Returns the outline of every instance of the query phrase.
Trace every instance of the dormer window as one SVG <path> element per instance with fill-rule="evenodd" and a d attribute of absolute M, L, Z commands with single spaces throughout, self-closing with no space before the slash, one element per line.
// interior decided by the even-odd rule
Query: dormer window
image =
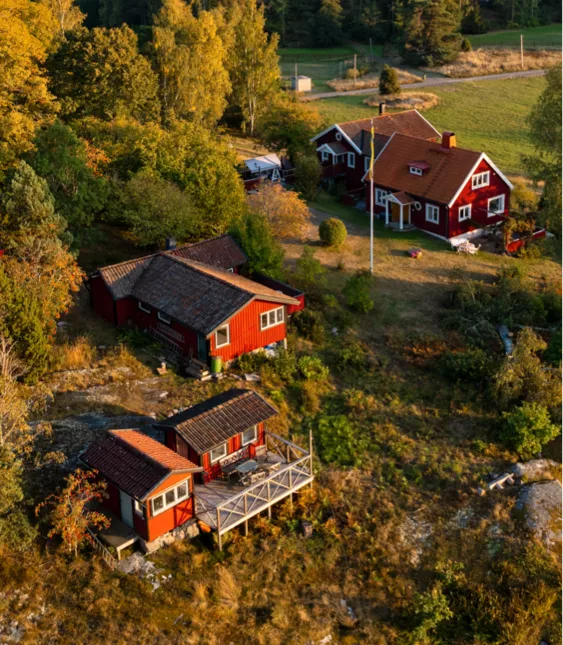
<path fill-rule="evenodd" d="M 414 161 L 408 164 L 410 174 L 418 176 L 423 176 L 424 172 L 430 169 L 430 164 L 424 161 Z"/>
<path fill-rule="evenodd" d="M 422 176 L 423 172 L 422 169 L 414 166 L 410 166 L 409 169 L 410 174 L 416 175 L 418 176 Z"/>

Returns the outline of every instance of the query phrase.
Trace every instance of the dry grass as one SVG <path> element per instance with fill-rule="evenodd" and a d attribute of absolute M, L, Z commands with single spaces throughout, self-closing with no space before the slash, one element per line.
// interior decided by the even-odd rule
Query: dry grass
<path fill-rule="evenodd" d="M 354 83 L 353 79 L 333 79 L 326 84 L 335 91 L 347 91 L 372 88 L 379 88 L 379 79 L 380 69 L 367 75 Z M 398 75 L 400 84 L 409 84 L 421 82 L 423 78 L 400 68 L 394 68 Z"/>
<path fill-rule="evenodd" d="M 383 96 L 376 94 L 365 99 L 364 103 L 372 107 L 377 107 L 381 101 L 385 101 L 387 108 L 404 110 L 413 109 L 429 109 L 434 107 L 439 104 L 440 98 L 435 94 L 427 92 L 402 92 L 398 94 Z"/>
<path fill-rule="evenodd" d="M 87 336 L 81 335 L 71 340 L 69 339 L 54 346 L 52 363 L 54 371 L 83 369 L 91 366 L 96 357 L 96 348 L 93 344 L 91 338 Z"/>
<path fill-rule="evenodd" d="M 527 51 L 524 56 L 524 68 L 522 68 L 520 55 L 519 51 L 508 49 L 479 49 L 469 52 L 462 52 L 456 62 L 432 69 L 431 71 L 440 73 L 450 77 L 459 78 L 519 71 L 525 70 L 546 69 L 560 63 L 562 58 L 561 52 L 551 50 Z"/>

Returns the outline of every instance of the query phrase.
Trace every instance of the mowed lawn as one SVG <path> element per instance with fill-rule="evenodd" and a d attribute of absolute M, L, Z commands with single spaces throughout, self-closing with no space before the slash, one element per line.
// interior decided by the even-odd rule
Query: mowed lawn
<path fill-rule="evenodd" d="M 527 117 L 545 85 L 545 80 L 541 77 L 473 82 L 424 89 L 435 94 L 442 100 L 439 105 L 422 113 L 439 131 L 450 130 L 456 133 L 459 146 L 483 151 L 490 155 L 501 169 L 511 175 L 519 175 L 524 172 L 521 159 L 522 155 L 532 153 L 533 148 L 528 135 Z M 316 101 L 307 105 L 316 110 L 326 119 L 327 124 L 365 118 L 376 114 L 376 110 L 364 104 L 365 96 L 347 96 Z"/>
<path fill-rule="evenodd" d="M 546 47 L 561 47 L 562 35 L 562 24 L 555 24 L 525 29 L 495 31 L 468 37 L 474 49 L 483 46 L 520 46 L 520 35 L 523 34 L 525 46 Z"/>

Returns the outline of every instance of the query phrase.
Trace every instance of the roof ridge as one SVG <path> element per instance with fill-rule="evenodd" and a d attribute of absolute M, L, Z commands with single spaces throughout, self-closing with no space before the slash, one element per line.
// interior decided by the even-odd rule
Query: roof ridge
<path fill-rule="evenodd" d="M 139 258 L 134 258 L 110 265 L 107 265 L 99 268 L 98 270 L 104 270 L 113 268 L 117 267 L 136 262 L 150 258 L 154 258 L 155 256 L 161 254 L 158 252 L 144 256 L 138 257 Z"/>
<path fill-rule="evenodd" d="M 135 452 L 142 456 L 145 460 L 150 462 L 155 465 L 165 469 L 169 472 L 173 472 L 173 469 L 152 457 L 127 441 L 119 435 L 115 434 L 118 432 L 133 432 L 143 436 L 157 443 L 154 439 L 136 429 L 115 429 L 108 432 L 119 442 L 123 445 L 124 444 Z"/>
<path fill-rule="evenodd" d="M 376 119 L 393 116 L 397 116 L 403 114 L 411 112 L 418 112 L 416 109 L 412 108 L 410 109 L 401 111 L 396 113 L 391 113 L 377 114 L 372 117 L 366 117 L 359 119 L 343 122 L 334 124 L 339 126 L 346 125 L 354 123 L 358 123 L 362 121 L 366 121 Z"/>
<path fill-rule="evenodd" d="M 436 151 L 438 152 L 442 149 L 441 142 L 437 141 L 433 141 L 419 137 L 403 133 L 397 131 L 395 134 L 400 137 L 406 137 L 406 138 L 419 140 L 427 142 L 429 145 L 437 147 Z M 451 153 L 451 151 L 459 150 L 459 151 L 472 153 L 480 155 L 485 153 L 480 151 L 468 148 L 461 147 L 457 145 L 447 150 L 443 149 L 445 153 Z"/>
<path fill-rule="evenodd" d="M 215 237 L 209 238 L 188 244 L 183 245 L 175 248 L 166 250 L 165 253 L 173 254 L 174 251 L 180 250 L 186 248 L 192 248 L 204 244 L 227 237 L 232 237 L 227 232 L 223 234 Z"/>
<path fill-rule="evenodd" d="M 196 420 L 200 420 L 205 417 L 212 413 L 216 413 L 216 411 L 224 408 L 233 403 L 254 393 L 260 396 L 258 393 L 251 389 L 246 390 L 241 390 L 241 393 L 209 409 L 204 411 L 198 415 L 191 418 L 187 419 L 178 425 L 183 425 Z M 190 411 L 189 407 L 186 411 Z M 206 401 L 200 402 L 205 403 Z"/>

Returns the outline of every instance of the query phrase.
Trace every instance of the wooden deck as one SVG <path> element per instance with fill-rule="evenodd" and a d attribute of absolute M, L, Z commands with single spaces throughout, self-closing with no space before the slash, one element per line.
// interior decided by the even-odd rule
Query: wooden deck
<path fill-rule="evenodd" d="M 113 547 L 117 554 L 117 559 L 120 559 L 121 551 L 132 545 L 139 539 L 139 535 L 130 527 L 112 513 L 100 505 L 96 505 L 95 510 L 105 515 L 111 522 L 110 528 L 97 529 L 93 531 L 98 539 L 109 547 Z"/>
<path fill-rule="evenodd" d="M 269 463 L 280 463 L 279 470 L 271 473 L 264 480 L 249 486 L 238 484 L 230 484 L 223 480 L 214 480 L 207 484 L 194 486 L 195 510 L 196 517 L 219 534 L 219 545 L 221 549 L 220 536 L 265 510 L 269 510 L 272 505 L 288 497 L 294 492 L 313 482 L 312 459 L 310 452 L 276 435 L 266 432 L 268 452 L 265 458 Z"/>

